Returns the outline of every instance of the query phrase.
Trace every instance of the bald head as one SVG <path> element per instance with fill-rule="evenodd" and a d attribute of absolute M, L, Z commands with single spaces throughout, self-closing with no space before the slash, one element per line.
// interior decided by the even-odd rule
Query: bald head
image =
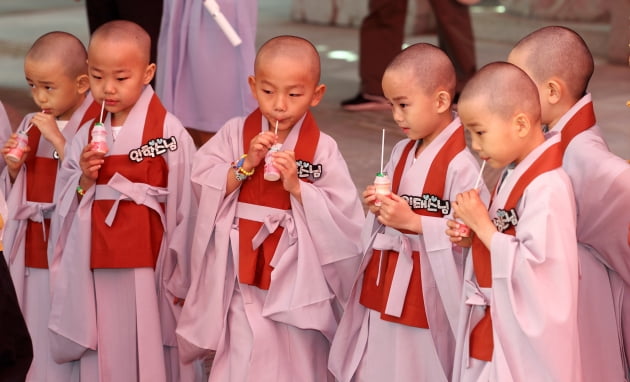
<path fill-rule="evenodd" d="M 320 63 L 320 56 L 313 44 L 303 38 L 295 36 L 284 35 L 275 37 L 264 43 L 258 51 L 255 61 L 254 67 L 255 73 L 262 62 L 279 57 L 285 57 L 296 60 L 301 62 L 305 69 L 309 71 L 313 76 L 315 83 L 319 83 L 321 70 Z"/>
<path fill-rule="evenodd" d="M 115 44 L 122 43 L 132 44 L 136 46 L 136 51 L 143 63 L 149 64 L 150 60 L 150 52 L 151 40 L 149 34 L 141 27 L 137 24 L 126 20 L 115 20 L 102 25 L 94 31 L 90 40 L 90 49 L 95 41 L 107 41 Z"/>
<path fill-rule="evenodd" d="M 523 69 L 530 73 L 533 79 L 537 84 L 541 84 L 553 77 L 561 78 L 566 85 L 571 96 L 576 100 L 582 97 L 585 93 L 594 69 L 593 57 L 585 42 L 577 33 L 570 29 L 558 26 L 550 26 L 536 30 L 517 43 L 510 55 L 510 62 L 515 55 L 520 55 Z"/>
<path fill-rule="evenodd" d="M 43 35 L 35 41 L 27 53 L 25 59 L 48 64 L 59 63 L 65 72 L 71 79 L 87 73 L 87 65 L 86 61 L 87 57 L 86 49 L 81 41 L 73 35 L 65 32 L 55 31 Z"/>
<path fill-rule="evenodd" d="M 504 62 L 496 62 L 487 65 L 480 69 L 467 84 L 460 95 L 459 104 L 461 109 L 467 102 L 474 101 L 476 105 L 480 105 L 504 120 L 508 120 L 518 113 L 524 113 L 532 123 L 540 123 L 541 108 L 537 88 L 528 75 L 522 70 L 514 65 Z"/>
<path fill-rule="evenodd" d="M 452 62 L 444 52 L 434 45 L 423 43 L 419 43 L 408 47 L 398 54 L 388 66 L 385 72 L 392 71 L 403 71 L 408 74 L 410 79 L 422 89 L 425 94 L 429 95 L 442 90 L 447 91 L 452 98 L 454 94 L 456 83 L 456 74 Z"/>

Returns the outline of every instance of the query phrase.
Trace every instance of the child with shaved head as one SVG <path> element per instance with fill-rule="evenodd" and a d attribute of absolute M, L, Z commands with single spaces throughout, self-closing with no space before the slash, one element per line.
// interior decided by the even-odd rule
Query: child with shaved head
<path fill-rule="evenodd" d="M 625 380 L 627 373 L 621 332 L 617 329 L 622 327 L 626 337 L 630 335 L 630 324 L 621 319 L 619 296 L 630 296 L 630 247 L 627 242 L 628 212 L 630 205 L 630 165 L 610 152 L 597 125 L 591 96 L 586 89 L 594 69 L 593 58 L 583 39 L 573 31 L 564 27 L 552 26 L 540 29 L 523 38 L 510 53 L 509 61 L 524 70 L 537 85 L 542 107 L 542 123 L 550 129 L 548 135 L 559 135 L 563 149 L 563 167 L 571 179 L 576 197 L 578 251 L 581 270 L 578 299 L 578 311 L 583 374 L 584 380 Z"/>
<path fill-rule="evenodd" d="M 345 162 L 332 138 L 320 131 L 309 109 L 319 104 L 326 87 L 320 83 L 320 64 L 318 52 L 309 41 L 293 36 L 280 36 L 267 41 L 258 51 L 249 85 L 260 107 L 248 116 L 231 119 L 195 155 L 192 178 L 200 203 L 192 254 L 193 279 L 177 330 L 182 350 L 186 350 L 185 358 L 201 357 L 211 350 L 217 350 L 209 381 L 327 381 L 331 379 L 327 369 L 329 347 L 359 261 L 359 238 L 363 212 Z M 265 168 L 274 165 L 279 174 L 279 180 L 265 180 Z M 269 150 L 275 145 L 281 145 L 279 151 Z"/>
<path fill-rule="evenodd" d="M 476 190 L 461 193 L 454 204 L 455 214 L 473 231 L 471 253 L 467 260 L 465 276 L 464 303 L 458 324 L 457 345 L 453 381 L 582 381 L 577 326 L 577 298 L 578 266 L 575 233 L 575 204 L 570 180 L 562 168 L 562 150 L 557 137 L 546 140 L 541 127 L 540 104 L 536 87 L 524 71 L 509 63 L 493 63 L 483 67 L 463 89 L 458 106 L 461 120 L 472 136 L 472 148 L 492 167 L 506 169 L 495 191 L 489 211 L 482 203 Z M 458 242 L 463 242 L 453 228 L 447 232 Z"/>
<path fill-rule="evenodd" d="M 48 337 L 48 316 L 50 305 L 49 267 L 51 263 L 51 255 L 48 250 L 51 241 L 51 216 L 55 206 L 53 202 L 58 169 L 64 156 L 66 142 L 70 141 L 82 124 L 98 115 L 98 108 L 89 91 L 85 46 L 74 36 L 64 32 L 50 32 L 37 39 L 26 54 L 24 65 L 25 76 L 35 102 L 41 111 L 26 115 L 17 131 L 28 131 L 28 143 L 24 154 L 17 160 L 6 155 L 17 145 L 17 135 L 13 134 L 6 142 L 2 150 L 6 165 L 0 177 L 10 208 L 9 218 L 6 223 L 5 250 L 19 301 L 33 341 L 34 356 L 27 380 L 38 381 L 69 381 L 73 365 L 69 363 L 59 365 L 52 359 Z"/>
<path fill-rule="evenodd" d="M 106 113 L 102 120 L 106 134 L 106 153 L 90 140 L 95 123 L 84 125 L 69 146 L 61 171 L 66 181 L 59 197 L 59 214 L 63 230 L 55 250 L 53 297 L 50 326 L 54 339 L 55 356 L 60 360 L 80 360 L 82 381 L 194 381 L 191 368 L 179 368 L 175 334 L 175 324 L 189 284 L 189 262 L 188 257 L 194 212 L 190 181 L 190 162 L 194 148 L 191 138 L 177 119 L 165 110 L 149 84 L 155 72 L 155 64 L 149 63 L 150 38 L 142 28 L 130 21 L 114 21 L 103 25 L 94 32 L 89 43 L 87 60 L 91 92 Z"/>
<path fill-rule="evenodd" d="M 438 48 L 429 44 L 416 44 L 405 49 L 387 66 L 382 83 L 384 93 L 392 107 L 393 118 L 408 138 L 399 142 L 394 148 L 385 170 L 394 180 L 391 195 L 378 195 L 371 184 L 363 193 L 364 202 L 370 210 L 365 227 L 364 256 L 359 273 L 355 277 L 352 293 L 333 343 L 328 366 L 339 381 L 449 381 L 453 365 L 455 332 L 463 278 L 463 262 L 462 249 L 452 243 L 444 232 L 448 219 L 453 217 L 451 203 L 457 194 L 474 187 L 479 168 L 477 162 L 466 146 L 464 130 L 459 119 L 450 109 L 456 82 L 454 68 L 446 54 Z M 481 185 L 481 196 L 488 199 L 486 187 Z"/>

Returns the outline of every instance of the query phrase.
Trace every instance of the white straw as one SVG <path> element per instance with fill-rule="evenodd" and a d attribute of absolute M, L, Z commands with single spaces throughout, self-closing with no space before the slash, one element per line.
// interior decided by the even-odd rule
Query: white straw
<path fill-rule="evenodd" d="M 485 164 L 486 166 L 486 161 L 484 160 L 482 164 L 481 168 L 475 183 L 474 189 L 478 189 L 481 180 L 482 174 L 484 170 Z"/>
<path fill-rule="evenodd" d="M 23 131 L 24 134 L 28 134 L 29 130 L 32 128 L 33 124 L 31 123 L 29 123 L 29 124 Z"/>
<path fill-rule="evenodd" d="M 278 126 L 278 122 L 280 121 L 276 120 L 275 129 L 275 133 L 277 136 Z"/>
<path fill-rule="evenodd" d="M 101 109 L 99 122 L 102 123 L 103 121 L 104 108 L 105 104 L 105 100 L 102 101 L 102 105 Z"/>
<path fill-rule="evenodd" d="M 383 171 L 383 167 L 384 153 L 385 135 L 385 129 L 382 129 L 382 134 L 381 151 L 380 168 L 380 172 L 382 175 Z"/>

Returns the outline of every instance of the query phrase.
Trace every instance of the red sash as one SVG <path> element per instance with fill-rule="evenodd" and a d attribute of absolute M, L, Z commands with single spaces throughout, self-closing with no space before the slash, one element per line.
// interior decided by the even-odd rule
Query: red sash
<path fill-rule="evenodd" d="M 373 250 L 372 256 L 365 270 L 360 299 L 360 303 L 370 309 L 381 312 L 381 319 L 388 321 L 415 327 L 429 328 L 424 302 L 422 287 L 420 263 L 420 253 L 416 251 L 412 252 L 413 269 L 402 312 L 400 318 L 385 313 L 386 307 L 399 254 L 395 251 L 384 251 L 383 255 L 385 260 L 381 267 L 380 282 L 378 286 L 376 281 L 379 277 L 380 250 Z M 431 163 L 424 185 L 423 194 L 430 194 L 443 198 L 447 170 L 449 165 L 455 156 L 466 148 L 464 129 L 460 126 L 442 147 Z M 417 141 L 410 141 L 404 149 L 395 169 L 392 182 L 392 191 L 397 193 L 404 172 L 407 159 Z M 443 217 L 441 212 L 430 212 L 424 209 L 414 209 L 415 214 L 426 216 Z"/>
<path fill-rule="evenodd" d="M 119 204 L 116 216 L 111 227 L 106 225 L 105 220 L 115 200 L 94 200 L 92 210 L 91 268 L 126 268 L 155 267 L 159 253 L 164 230 L 159 214 L 145 205 L 140 205 L 128 200 L 123 200 Z M 105 185 L 115 173 L 119 173 L 134 183 L 143 183 L 158 187 L 168 187 L 168 166 L 163 156 L 146 157 L 139 163 L 131 160 L 128 155 L 112 155 L 105 157 L 96 184 Z M 142 142 L 146 143 L 153 139 L 163 137 L 163 129 L 166 111 L 155 93 L 150 102 L 143 130 Z"/>
<path fill-rule="evenodd" d="M 516 209 L 518 201 L 521 199 L 524 191 L 533 180 L 542 174 L 562 166 L 562 146 L 558 143 L 547 148 L 521 176 L 510 193 L 503 209 L 507 211 L 512 209 Z M 485 310 L 485 315 L 473 329 L 470 336 L 470 356 L 474 358 L 486 361 L 491 361 L 493 350 L 493 337 L 490 307 Z M 472 255 L 474 271 L 478 285 L 483 288 L 490 288 L 492 285 L 492 280 L 491 259 L 489 250 L 475 234 L 472 240 Z M 516 228 L 513 224 L 503 232 L 514 236 L 516 233 Z"/>
<path fill-rule="evenodd" d="M 37 153 L 41 135 L 39 128 L 34 128 L 29 131 L 28 145 L 31 149 L 31 153 L 26 160 L 26 200 L 31 202 L 50 203 L 53 201 L 54 188 L 58 167 L 58 160 L 48 157 L 37 157 Z M 48 268 L 47 255 L 47 243 L 45 239 L 49 235 L 50 219 L 45 219 L 43 228 L 41 223 L 27 219 L 25 242 L 25 266 L 33 268 Z M 98 116 L 99 110 L 99 105 L 94 102 L 88 108 L 84 114 L 80 123 L 77 128 L 89 120 Z M 44 228 L 46 232 L 44 237 Z"/>
<path fill-rule="evenodd" d="M 592 102 L 589 102 L 580 108 L 565 125 L 561 132 L 561 141 L 560 143 L 563 153 L 574 137 L 595 125 L 596 121 Z"/>
<path fill-rule="evenodd" d="M 270 234 L 258 248 L 252 248 L 252 240 L 261 227 L 263 223 L 240 218 L 239 223 L 239 279 L 241 283 L 252 285 L 265 290 L 269 289 L 270 282 L 273 269 L 270 264 L 283 231 L 282 226 Z M 281 181 L 264 181 L 264 162 L 260 162 L 252 176 L 241 185 L 238 198 L 239 202 L 264 206 L 285 210 L 291 209 L 290 194 L 284 189 Z M 320 131 L 314 119 L 309 111 L 303 121 L 294 150 L 296 159 L 313 163 L 320 135 Z M 243 131 L 243 145 L 244 153 L 248 151 L 251 140 L 261 132 L 262 118 L 261 111 L 257 109 L 249 115 L 245 121 Z"/>

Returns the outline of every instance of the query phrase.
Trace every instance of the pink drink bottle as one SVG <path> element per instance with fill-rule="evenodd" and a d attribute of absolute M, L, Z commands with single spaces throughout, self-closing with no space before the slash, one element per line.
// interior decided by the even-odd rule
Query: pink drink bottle
<path fill-rule="evenodd" d="M 98 122 L 94 126 L 91 133 L 92 141 L 92 146 L 93 150 L 99 152 L 103 153 L 107 153 L 108 149 L 107 142 L 107 131 L 102 123 Z"/>
<path fill-rule="evenodd" d="M 7 154 L 7 159 L 17 162 L 23 157 L 24 150 L 28 143 L 28 136 L 25 132 L 21 131 L 17 133 L 17 146 L 11 149 Z"/>
<path fill-rule="evenodd" d="M 282 146 L 282 143 L 276 143 L 270 148 L 265 157 L 264 174 L 264 179 L 268 181 L 276 181 L 280 179 L 280 174 L 277 168 L 273 165 L 272 160 L 272 154 L 279 151 Z"/>
<path fill-rule="evenodd" d="M 378 172 L 374 180 L 375 192 L 380 195 L 389 195 L 391 192 L 392 184 L 390 179 L 387 174 L 388 173 L 382 172 L 384 173 Z M 382 205 L 380 201 L 376 200 L 374 204 L 378 206 Z"/>

